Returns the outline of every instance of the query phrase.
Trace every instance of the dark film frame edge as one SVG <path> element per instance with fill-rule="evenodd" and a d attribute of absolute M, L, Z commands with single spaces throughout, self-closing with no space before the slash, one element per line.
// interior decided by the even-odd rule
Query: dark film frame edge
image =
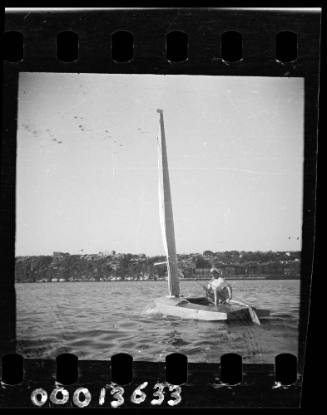
<path fill-rule="evenodd" d="M 204 35 L 209 41 L 204 57 L 204 63 L 201 62 L 201 50 L 197 58 L 196 50 L 199 46 L 192 23 L 200 14 L 200 21 L 203 25 L 206 21 L 203 12 L 196 10 L 191 12 L 191 21 L 186 20 L 190 15 L 181 13 L 175 21 L 173 27 L 168 23 L 172 10 L 160 10 L 167 18 L 166 22 L 157 25 L 156 32 L 163 38 L 168 24 L 170 30 L 182 30 L 189 34 L 189 49 L 190 57 L 186 63 L 170 65 L 163 59 L 164 51 L 156 49 L 155 42 L 146 39 L 149 23 L 144 28 L 140 23 L 143 18 L 138 11 L 131 14 L 131 32 L 135 33 L 135 62 L 123 65 L 111 62 L 109 55 L 90 64 L 84 58 L 93 51 L 93 58 L 101 52 L 101 45 L 94 49 L 98 34 L 94 33 L 89 44 L 84 36 L 80 34 L 80 47 L 81 55 L 79 61 L 65 64 L 56 62 L 56 54 L 48 53 L 54 50 L 51 41 L 52 35 L 47 32 L 40 49 L 33 51 L 32 47 L 43 28 L 33 32 L 31 22 L 36 23 L 43 13 L 31 15 L 26 20 L 21 13 L 13 15 L 9 14 L 6 20 L 6 30 L 17 30 L 25 35 L 26 51 L 23 62 L 4 64 L 4 91 L 3 104 L 6 109 L 3 113 L 1 167 L 1 181 L 2 191 L 5 202 L 2 206 L 1 219 L 3 246 L 0 262 L 5 278 L 0 282 L 2 295 L 0 303 L 3 311 L 9 311 L 7 320 L 3 316 L 7 314 L 1 313 L 1 352 L 15 352 L 15 316 L 16 310 L 14 282 L 15 192 L 15 169 L 16 143 L 17 119 L 18 79 L 19 71 L 126 73 L 153 73 L 227 75 L 296 76 L 304 77 L 305 89 L 305 143 L 303 209 L 303 239 L 302 252 L 299 351 L 298 371 L 302 375 L 304 364 L 302 358 L 305 354 L 309 305 L 308 296 L 310 292 L 314 250 L 316 197 L 315 193 L 317 157 L 317 129 L 318 113 L 314 111 L 318 101 L 319 71 L 319 32 L 320 18 L 319 13 L 297 13 L 293 22 L 289 20 L 290 15 L 280 12 L 266 14 L 259 26 L 272 20 L 274 28 L 268 34 L 285 29 L 302 33 L 298 40 L 298 63 L 277 64 L 274 60 L 259 56 L 260 47 L 266 42 L 262 36 L 253 44 L 255 30 L 247 25 L 247 19 L 256 18 L 260 12 L 243 11 L 237 15 L 234 11 L 210 11 L 221 24 L 214 28 L 209 25 Z M 236 29 L 245 34 L 243 46 L 244 62 L 235 62 L 229 68 L 219 63 L 218 38 L 214 49 L 212 40 L 214 33 Z M 60 21 L 56 23 L 56 15 L 47 15 L 56 29 L 56 33 L 66 30 L 76 30 L 76 26 L 71 20 L 72 13 L 64 13 L 60 14 Z M 126 25 L 119 23 L 119 11 L 111 11 L 109 19 L 115 19 L 113 32 L 121 27 L 126 31 Z M 87 13 L 82 13 L 79 31 L 87 33 Z M 216 53 L 217 63 L 209 62 L 207 58 Z M 153 14 L 153 24 L 160 16 L 157 9 Z M 104 23 L 100 30 L 105 30 L 109 24 Z M 192 37 L 198 47 L 192 48 Z M 91 19 L 98 15 L 95 11 Z M 151 12 L 147 10 L 147 18 Z M 226 12 L 229 17 L 226 22 Z"/>

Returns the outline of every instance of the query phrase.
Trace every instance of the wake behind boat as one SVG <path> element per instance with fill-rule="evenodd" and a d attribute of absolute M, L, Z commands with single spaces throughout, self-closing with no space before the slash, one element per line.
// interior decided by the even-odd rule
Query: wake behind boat
<path fill-rule="evenodd" d="M 160 125 L 158 139 L 159 181 L 159 208 L 163 240 L 167 258 L 168 284 L 169 296 L 155 299 L 156 309 L 163 314 L 178 317 L 184 319 L 189 319 L 209 321 L 248 321 L 260 325 L 259 317 L 267 317 L 271 311 L 262 309 L 257 309 L 240 301 L 232 300 L 225 304 L 214 305 L 208 296 L 198 297 L 183 297 L 180 293 L 178 264 L 177 259 L 175 239 L 173 215 L 169 175 L 168 162 L 163 115 L 163 110 L 158 109 Z"/>

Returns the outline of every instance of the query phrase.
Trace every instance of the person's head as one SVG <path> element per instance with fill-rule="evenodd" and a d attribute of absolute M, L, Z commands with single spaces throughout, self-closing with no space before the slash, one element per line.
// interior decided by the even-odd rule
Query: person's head
<path fill-rule="evenodd" d="M 210 271 L 211 276 L 216 279 L 219 279 L 217 278 L 222 277 L 222 273 L 221 270 L 218 269 L 214 267 L 212 267 Z"/>

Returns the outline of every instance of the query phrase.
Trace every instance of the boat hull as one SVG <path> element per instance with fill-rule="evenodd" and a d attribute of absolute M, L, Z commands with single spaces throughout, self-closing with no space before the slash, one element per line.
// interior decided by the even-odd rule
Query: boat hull
<path fill-rule="evenodd" d="M 163 314 L 170 316 L 173 316 L 185 319 L 208 321 L 251 321 L 251 315 L 248 307 L 232 301 L 228 304 L 222 304 L 217 307 L 210 303 L 206 297 L 190 297 L 186 298 L 182 297 L 162 297 L 155 299 L 156 309 Z M 262 310 L 253 308 L 256 312 L 259 318 L 269 316 L 269 310 Z"/>

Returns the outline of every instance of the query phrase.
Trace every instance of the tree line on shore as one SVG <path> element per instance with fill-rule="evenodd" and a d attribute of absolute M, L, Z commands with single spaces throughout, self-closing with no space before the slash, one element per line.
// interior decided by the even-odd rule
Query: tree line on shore
<path fill-rule="evenodd" d="M 16 282 L 31 282 L 59 280 L 64 281 L 100 281 L 114 279 L 157 279 L 164 278 L 166 274 L 165 256 L 154 256 L 150 257 L 145 255 L 121 254 L 113 251 L 109 254 L 96 254 L 74 255 L 58 252 L 52 255 L 30 256 L 20 256 L 15 258 L 15 274 Z M 253 275 L 260 274 L 285 274 L 285 271 L 292 274 L 299 273 L 300 263 L 300 252 L 271 251 L 265 252 L 258 251 L 254 252 L 236 251 L 215 252 L 207 250 L 201 253 L 178 255 L 179 267 L 185 277 L 195 278 L 201 270 L 205 271 L 214 266 L 225 268 L 226 272 L 230 275 L 249 274 Z"/>

